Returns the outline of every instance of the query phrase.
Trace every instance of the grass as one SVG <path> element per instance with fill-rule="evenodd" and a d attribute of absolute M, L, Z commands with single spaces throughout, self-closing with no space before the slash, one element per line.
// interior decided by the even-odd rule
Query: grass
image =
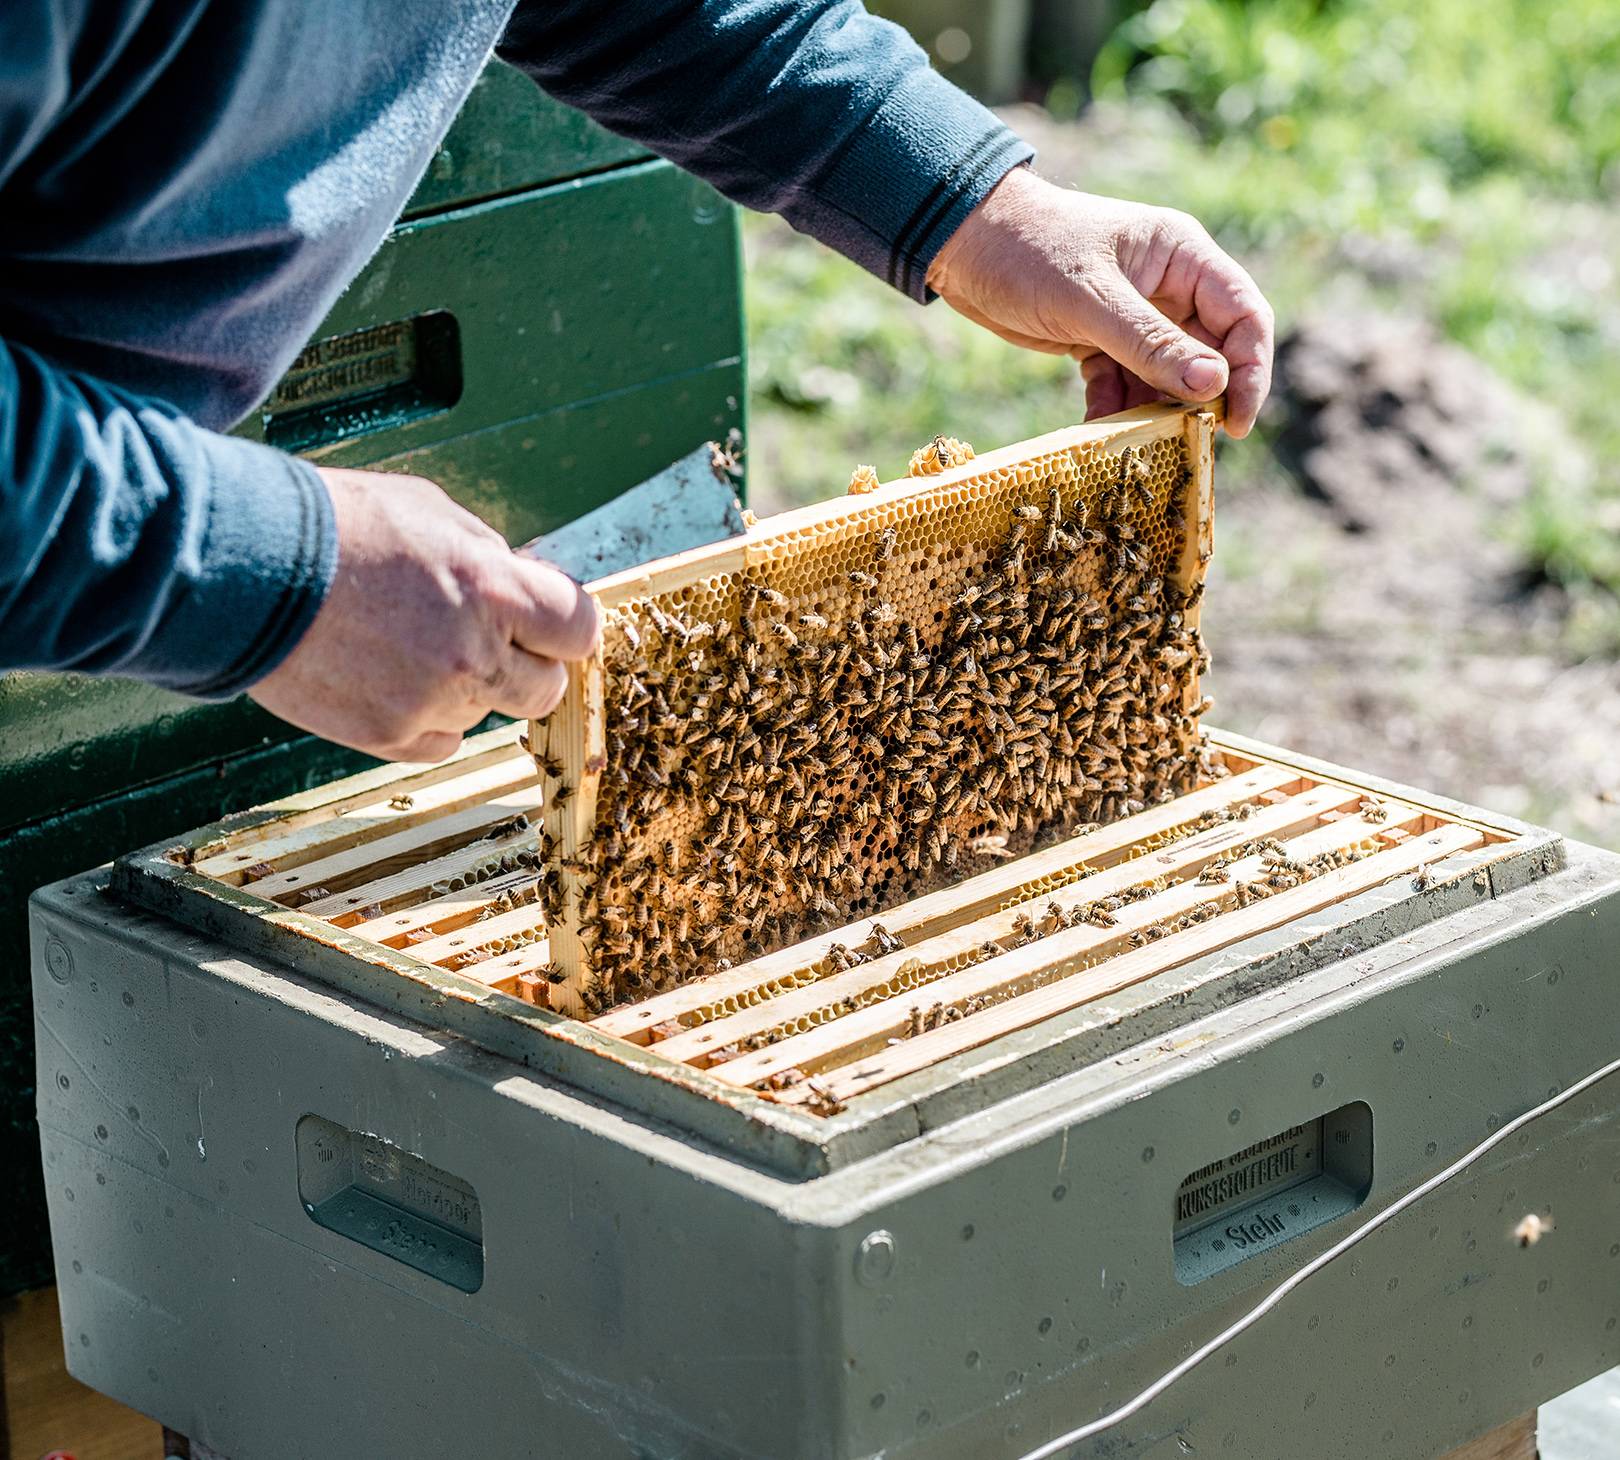
<path fill-rule="evenodd" d="M 773 220 L 750 217 L 747 224 L 750 375 L 753 418 L 750 494 L 760 511 L 800 504 L 845 491 L 854 464 L 873 464 L 882 480 L 904 475 L 911 452 L 937 433 L 951 434 L 985 447 L 1048 431 L 1083 418 L 1085 403 L 1076 368 L 1067 358 L 1039 355 L 1007 345 L 938 303 L 923 309 L 855 266 Z"/>
<path fill-rule="evenodd" d="M 1100 57 L 1091 86 L 1131 139 L 1112 174 L 1105 156 L 1092 167 L 1091 186 L 1193 212 L 1262 279 L 1285 324 L 1335 279 L 1350 271 L 1387 307 L 1422 312 L 1520 388 L 1556 407 L 1572 435 L 1542 463 L 1540 486 L 1513 529 L 1526 570 L 1612 604 L 1620 579 L 1620 339 L 1620 4 L 1601 0 L 1160 0 L 1123 23 Z M 855 461 L 869 461 L 887 478 L 936 430 L 988 447 L 1080 419 L 1084 402 L 1073 364 L 1005 347 L 937 304 L 921 310 L 847 263 L 771 221 L 750 220 L 749 296 L 754 412 L 753 487 L 762 504 L 787 505 L 841 490 Z M 1076 91 L 1060 85 L 1051 96 L 1057 112 Z"/>
<path fill-rule="evenodd" d="M 1120 27 L 1099 61 L 1092 83 L 1098 95 L 1117 104 L 1162 104 L 1185 120 L 1200 167 L 1178 168 L 1168 180 L 1175 202 L 1200 216 L 1240 256 L 1288 263 L 1264 272 L 1284 319 L 1359 251 L 1406 259 L 1405 269 L 1373 271 L 1373 286 L 1393 307 L 1420 310 L 1517 386 L 1555 405 L 1573 430 L 1576 449 L 1551 455 L 1517 532 L 1527 568 L 1571 587 L 1620 591 L 1620 425 L 1610 404 L 1620 386 L 1620 255 L 1615 246 L 1616 195 L 1620 195 L 1620 5 L 1604 0 L 1159 0 Z"/>

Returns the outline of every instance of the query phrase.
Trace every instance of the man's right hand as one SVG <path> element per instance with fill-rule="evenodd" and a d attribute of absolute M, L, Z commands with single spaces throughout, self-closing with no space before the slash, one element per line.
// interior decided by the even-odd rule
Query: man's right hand
<path fill-rule="evenodd" d="M 286 660 L 250 690 L 251 697 L 279 717 L 331 740 L 385 759 L 437 762 L 455 751 L 464 733 L 493 710 L 517 718 L 542 717 L 557 705 L 566 687 L 565 662 L 589 655 L 598 639 L 595 603 L 576 583 L 552 567 L 514 555 L 502 537 L 425 479 L 388 473 L 322 469 L 338 523 L 339 560 L 336 578 L 315 620 Z"/>

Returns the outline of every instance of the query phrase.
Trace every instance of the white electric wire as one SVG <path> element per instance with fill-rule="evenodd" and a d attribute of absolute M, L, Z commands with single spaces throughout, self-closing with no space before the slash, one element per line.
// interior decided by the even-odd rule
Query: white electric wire
<path fill-rule="evenodd" d="M 1572 1099 L 1595 1084 L 1620 1071 L 1619 1058 L 1514 1119 L 1463 1156 L 1389 1206 L 1285 1279 L 1255 1308 L 1112 1412 L 1081 1426 L 1026 1453 L 1019 1460 L 1045 1460 L 1069 1446 L 1102 1433 L 1140 1411 L 1198 1365 L 1255 1324 L 1313 1274 L 1362 1241 L 1367 1236 L 1466 1169 L 1471 1164 L 1522 1127 Z"/>

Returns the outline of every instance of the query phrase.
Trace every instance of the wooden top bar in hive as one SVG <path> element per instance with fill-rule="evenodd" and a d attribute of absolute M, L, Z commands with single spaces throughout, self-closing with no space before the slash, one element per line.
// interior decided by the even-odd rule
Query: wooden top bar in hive
<path fill-rule="evenodd" d="M 1195 786 L 1175 798 L 976 871 L 956 884 L 580 1021 L 550 1009 L 548 931 L 536 895 L 541 866 L 536 769 L 511 726 L 472 739 L 443 765 L 383 767 L 127 855 L 113 869 L 116 894 L 310 975 L 346 994 L 469 1038 L 535 1068 L 793 1173 L 830 1169 L 911 1132 L 934 1104 L 958 1113 L 1175 1030 L 1309 970 L 1520 886 L 1563 865 L 1557 836 L 1210 731 Z"/>
<path fill-rule="evenodd" d="M 555 1006 L 579 1017 L 672 988 L 926 894 L 1051 838 L 1138 811 L 1190 788 L 1197 776 L 1200 642 L 1196 610 L 1210 550 L 1213 412 L 1199 406 L 1151 406 L 947 466 L 947 449 L 918 455 L 932 471 L 761 522 L 745 535 L 593 583 L 605 626 L 599 654 L 573 670 L 565 703 L 529 733 L 547 790 L 542 862 Z"/>

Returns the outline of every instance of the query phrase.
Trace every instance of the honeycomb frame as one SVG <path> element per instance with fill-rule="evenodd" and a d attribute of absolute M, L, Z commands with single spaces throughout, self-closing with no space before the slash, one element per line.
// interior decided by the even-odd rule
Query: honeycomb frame
<path fill-rule="evenodd" d="M 1208 663 L 1198 631 L 1198 598 L 1210 553 L 1214 411 L 1160 404 L 757 523 L 747 534 L 590 584 L 605 625 L 599 652 L 571 670 L 564 703 L 528 733 L 546 792 L 541 858 L 554 1008 L 587 1018 L 921 897 L 1047 840 L 1131 814 L 1192 787 L 1199 774 L 1199 671 Z"/>

